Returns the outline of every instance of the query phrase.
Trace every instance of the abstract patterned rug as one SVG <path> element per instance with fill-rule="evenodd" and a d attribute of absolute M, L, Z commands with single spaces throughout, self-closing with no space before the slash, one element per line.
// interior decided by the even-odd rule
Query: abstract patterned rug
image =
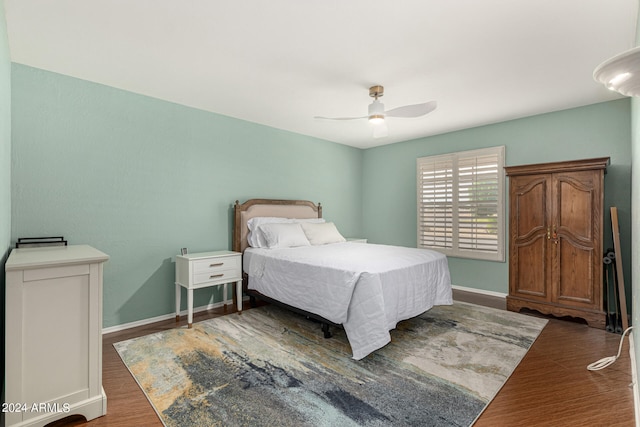
<path fill-rule="evenodd" d="M 401 322 L 392 333 L 392 343 L 359 361 L 352 360 L 349 345 L 342 329 L 334 328 L 334 338 L 324 339 L 318 323 L 273 306 L 266 306 L 197 323 L 192 329 L 178 328 L 113 344 L 166 426 L 470 426 L 506 381 L 546 324 L 546 320 L 505 311 L 457 302 L 451 306 L 436 307 L 416 318 Z"/>

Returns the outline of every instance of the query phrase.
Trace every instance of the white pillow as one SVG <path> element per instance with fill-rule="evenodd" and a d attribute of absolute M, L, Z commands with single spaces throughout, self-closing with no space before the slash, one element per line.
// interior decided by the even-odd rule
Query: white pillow
<path fill-rule="evenodd" d="M 279 217 L 255 217 L 247 220 L 247 226 L 249 230 L 247 237 L 248 244 L 252 247 L 261 248 L 268 247 L 267 241 L 263 233 L 260 229 L 260 226 L 264 224 L 275 223 L 290 223 L 294 222 L 299 223 L 303 222 L 318 223 L 324 223 L 326 219 L 320 218 L 298 219 L 294 219 Z"/>
<path fill-rule="evenodd" d="M 262 232 L 259 228 L 262 224 L 275 223 L 286 223 L 291 221 L 287 218 L 275 217 L 255 217 L 247 220 L 247 226 L 249 230 L 247 237 L 248 244 L 252 247 L 260 248 L 264 247 L 268 247 L 266 239 Z"/>
<path fill-rule="evenodd" d="M 327 223 L 302 223 L 300 224 L 307 238 L 311 245 L 319 245 L 333 243 L 345 242 L 346 240 L 338 231 L 334 223 L 329 222 Z"/>
<path fill-rule="evenodd" d="M 262 225 L 258 228 L 263 234 L 266 240 L 268 248 L 283 248 L 305 246 L 309 246 L 310 244 L 300 224 L 298 223 L 267 223 Z"/>
<path fill-rule="evenodd" d="M 326 222 L 324 218 L 306 218 L 304 219 L 294 218 L 289 220 L 292 222 L 301 223 L 324 223 Z"/>

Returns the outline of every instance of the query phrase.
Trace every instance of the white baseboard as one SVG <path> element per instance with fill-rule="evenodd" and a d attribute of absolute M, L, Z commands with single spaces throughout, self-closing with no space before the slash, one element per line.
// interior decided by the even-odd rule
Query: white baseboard
<path fill-rule="evenodd" d="M 154 317 L 128 323 L 105 328 L 103 328 L 102 333 L 105 334 L 122 331 L 128 329 L 136 327 L 143 326 L 153 323 L 175 318 L 175 313 L 171 313 L 155 317 Z M 506 298 L 507 294 L 498 292 L 466 287 L 454 285 L 452 285 L 452 288 L 457 290 L 501 298 Z M 223 302 L 219 302 L 199 307 L 194 307 L 194 314 L 200 312 L 223 306 Z M 182 317 L 187 315 L 187 310 L 184 310 L 180 313 Z"/>
<path fill-rule="evenodd" d="M 509 294 L 492 291 L 485 290 L 474 288 L 465 287 L 456 285 L 452 285 L 453 289 L 462 291 L 475 293 L 489 296 L 501 298 L 505 299 L 508 295 Z"/>
<path fill-rule="evenodd" d="M 102 335 L 106 334 L 146 325 L 153 323 L 171 319 L 175 319 L 176 314 L 174 312 L 168 314 L 123 324 L 105 328 L 102 329 Z M 194 314 L 223 306 L 223 302 L 207 304 L 206 306 L 194 307 L 193 312 Z M 180 312 L 180 316 L 185 316 L 188 314 L 186 309 Z M 229 304 L 233 305 L 230 301 Z"/>
<path fill-rule="evenodd" d="M 633 391 L 634 401 L 634 405 L 635 423 L 636 427 L 640 427 L 640 393 L 638 383 L 637 369 L 636 362 L 633 331 L 629 333 L 629 351 L 631 364 L 632 380 Z"/>

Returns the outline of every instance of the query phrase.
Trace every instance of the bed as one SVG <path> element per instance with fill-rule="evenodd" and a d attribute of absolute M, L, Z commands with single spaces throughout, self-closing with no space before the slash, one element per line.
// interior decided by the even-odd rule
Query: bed
<path fill-rule="evenodd" d="M 327 336 L 328 325 L 342 325 L 351 346 L 353 358 L 359 360 L 390 342 L 390 332 L 399 321 L 418 316 L 435 305 L 452 305 L 451 281 L 446 257 L 438 251 L 346 241 L 333 223 L 322 219 L 322 205 L 302 200 L 251 199 L 241 204 L 236 200 L 234 211 L 233 250 L 243 253 L 243 290 L 249 295 L 282 305 L 320 321 Z"/>

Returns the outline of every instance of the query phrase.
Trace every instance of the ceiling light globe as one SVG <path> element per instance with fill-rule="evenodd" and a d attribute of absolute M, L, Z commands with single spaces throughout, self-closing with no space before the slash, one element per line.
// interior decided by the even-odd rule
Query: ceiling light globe
<path fill-rule="evenodd" d="M 603 84 L 609 89 L 620 93 L 626 96 L 640 96 L 640 46 L 619 54 L 609 59 L 598 66 L 594 71 L 594 79 Z"/>
<path fill-rule="evenodd" d="M 384 116 L 382 115 L 372 115 L 368 118 L 370 123 L 374 125 L 378 125 L 384 123 Z"/>

